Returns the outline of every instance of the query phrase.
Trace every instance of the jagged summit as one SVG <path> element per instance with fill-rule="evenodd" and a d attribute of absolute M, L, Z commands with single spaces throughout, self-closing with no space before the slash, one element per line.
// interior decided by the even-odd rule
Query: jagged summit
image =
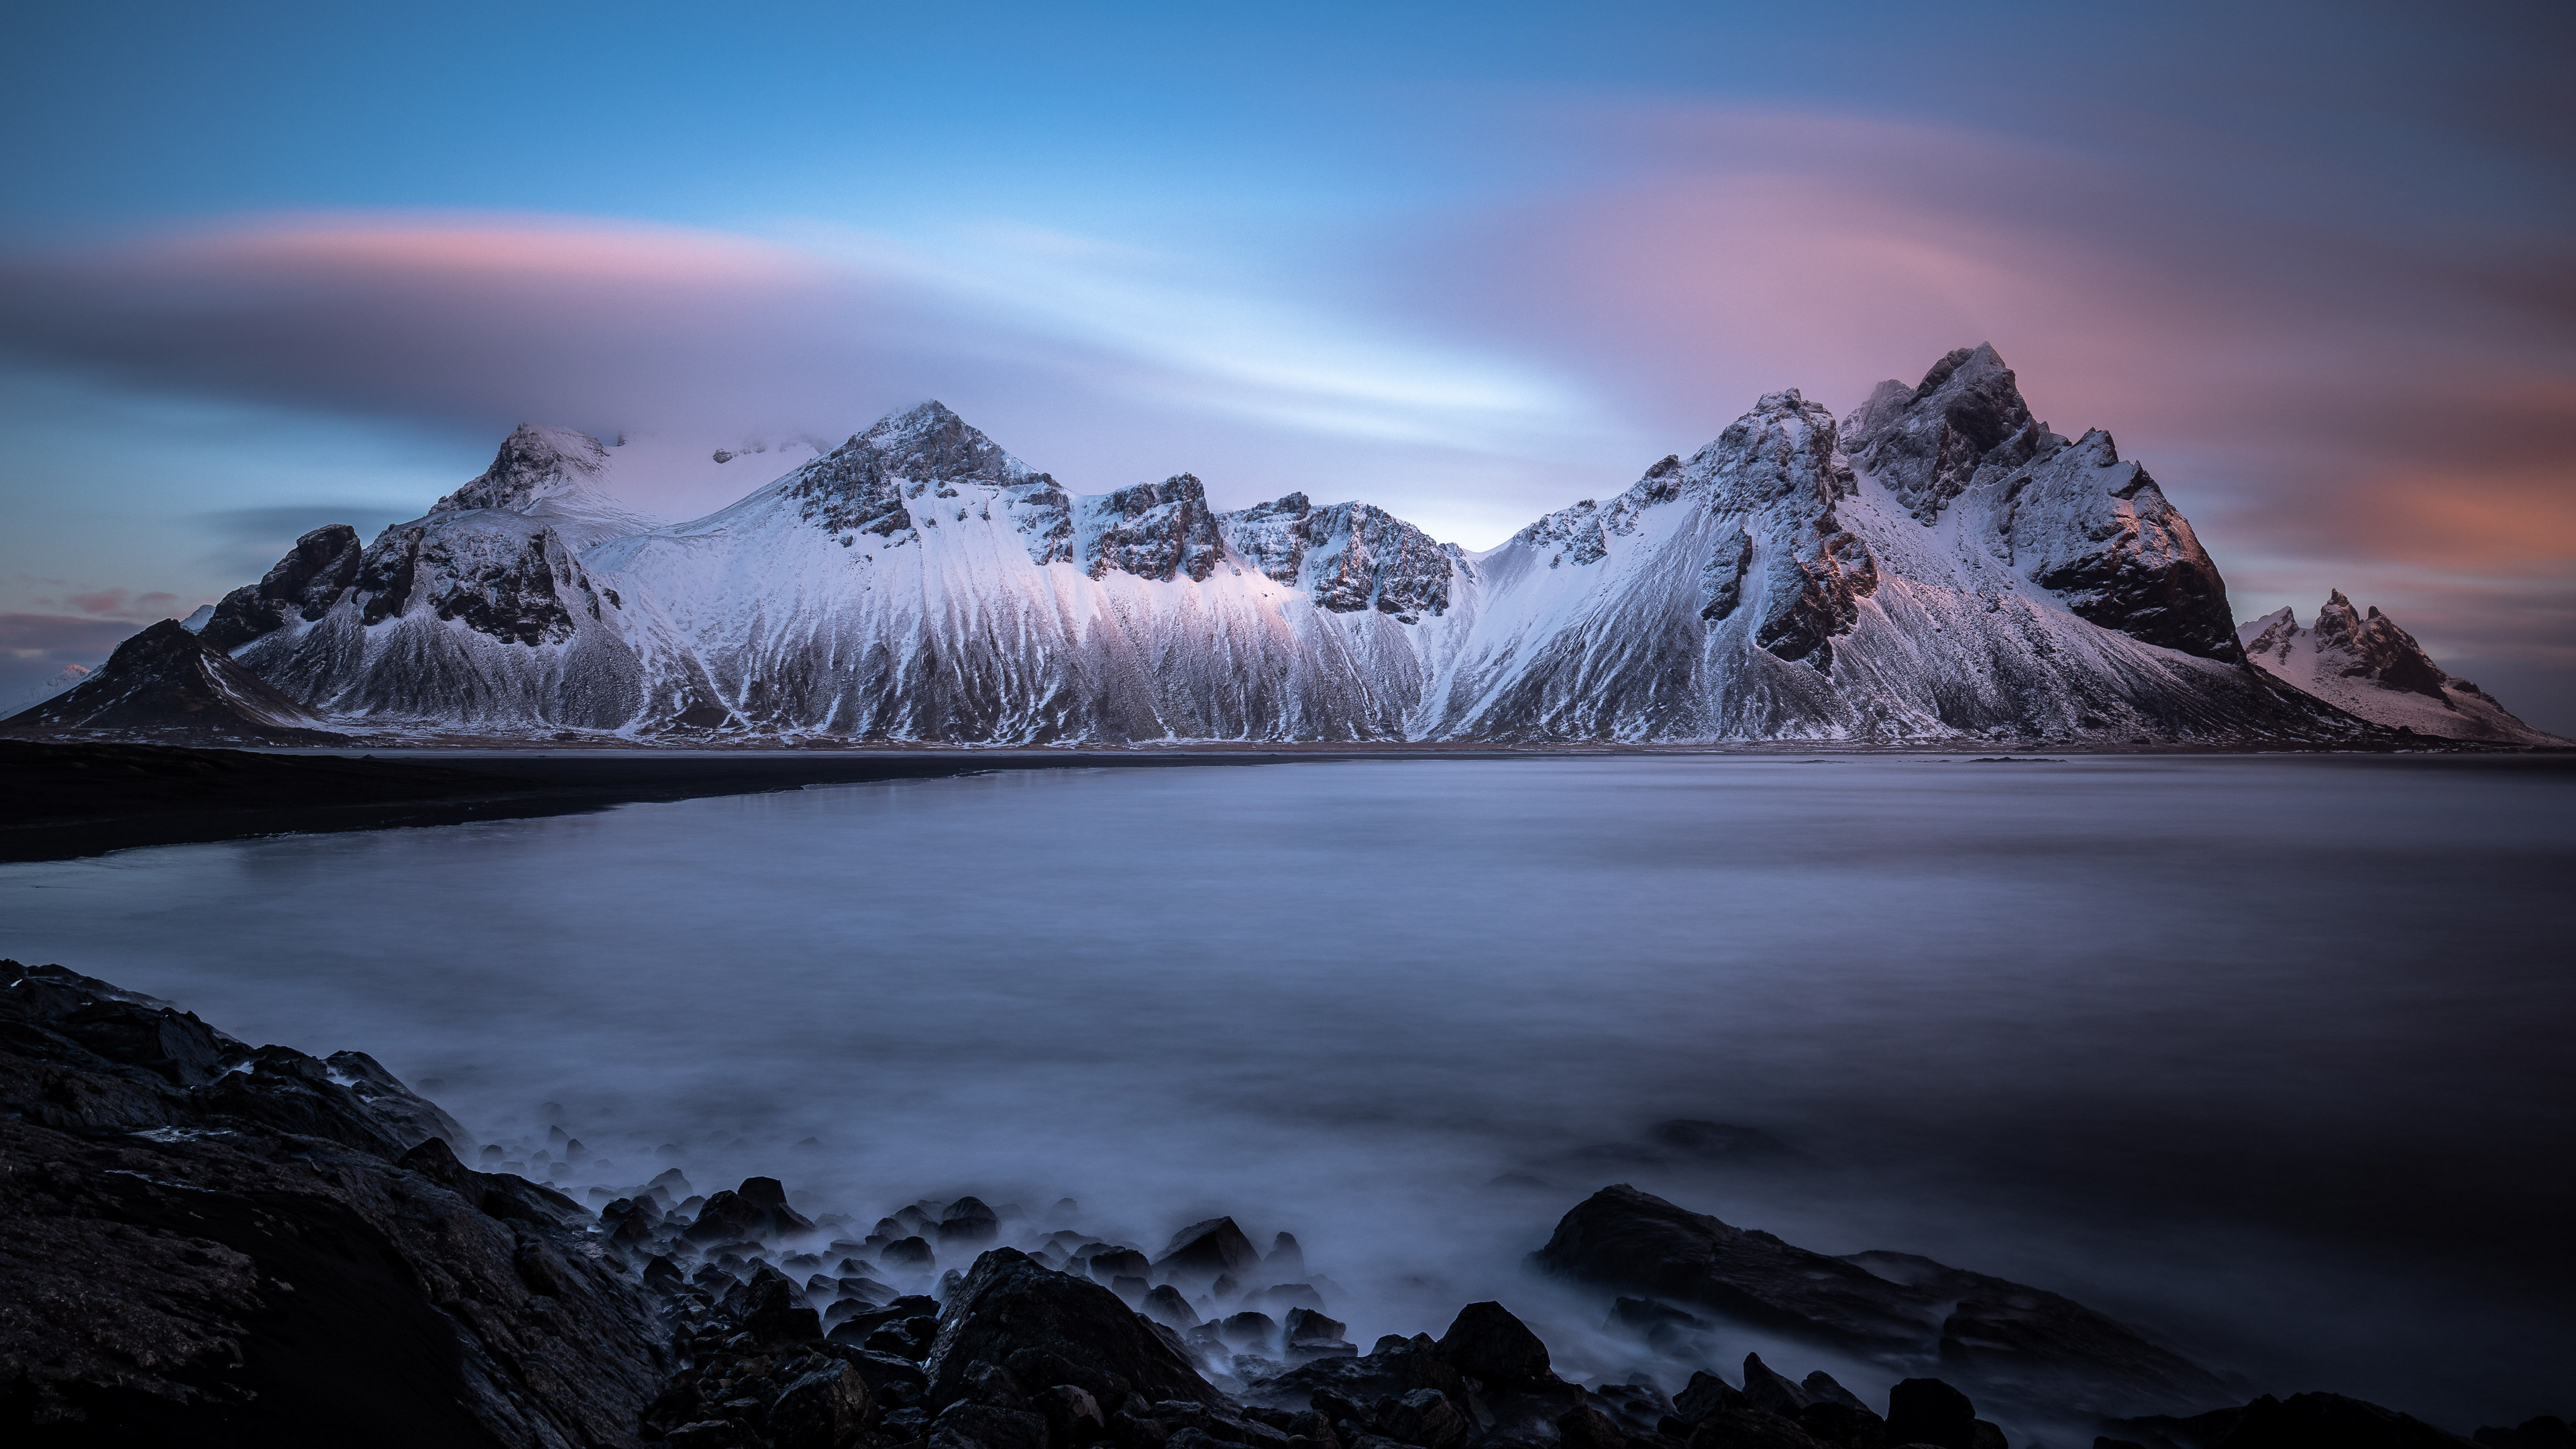
<path fill-rule="evenodd" d="M 569 493 L 595 482 L 606 469 L 608 453 L 598 439 L 574 429 L 522 423 L 505 439 L 488 471 L 432 504 L 430 513 L 475 509 L 494 509 L 523 512 L 542 499 Z"/>
<path fill-rule="evenodd" d="M 1195 473 L 1077 497 L 935 400 L 900 409 L 703 519 L 658 526 L 613 513 L 597 441 L 563 429 L 519 428 L 484 475 L 361 550 L 349 530 L 320 530 L 207 621 L 207 636 L 258 677 L 323 711 L 389 728 L 527 735 L 554 730 L 972 742 L 1090 740 L 2348 739 L 2373 727 L 2244 663 L 2222 579 L 2157 482 L 2097 430 L 2071 442 L 2034 420 L 1993 347 L 1950 352 L 1913 387 L 1890 383 L 1847 422 L 1792 388 L 1764 395 L 1702 448 L 1660 459 L 1617 498 L 1576 502 L 1473 556 L 1366 502 L 1316 505 L 1306 491 L 1220 514 Z"/>
<path fill-rule="evenodd" d="M 2302 628 L 2290 607 L 2247 622 L 2239 628 L 2247 655 L 2258 668 L 2362 718 L 2419 735 L 2519 743 L 2557 743 L 2557 738 L 2523 723 L 2477 685 L 2444 672 L 2413 636 L 2374 606 L 2361 611 L 2339 590 L 2331 590 L 2312 627 Z"/>
<path fill-rule="evenodd" d="M 1990 343 L 1950 351 L 1912 388 L 1898 380 L 1883 381 L 1843 425 L 1845 444 L 1855 465 L 1881 479 L 1918 521 L 1932 524 L 1950 502 L 1992 469 L 1992 476 L 2021 466 L 2048 449 L 2067 442 L 2034 418 L 2018 391 L 2016 377 Z"/>
<path fill-rule="evenodd" d="M 978 479 L 996 483 L 1019 483 L 1040 476 L 935 398 L 889 414 L 844 445 L 844 449 L 866 449 L 890 474 L 918 481 Z"/>

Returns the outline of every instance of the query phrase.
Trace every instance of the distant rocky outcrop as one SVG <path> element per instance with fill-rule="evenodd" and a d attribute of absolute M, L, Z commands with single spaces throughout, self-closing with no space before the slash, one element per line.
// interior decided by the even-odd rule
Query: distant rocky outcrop
<path fill-rule="evenodd" d="M 102 668 L 28 709 L 0 721 L 0 730 L 31 734 L 102 737 L 194 744 L 336 744 L 346 739 L 330 722 L 172 620 L 163 620 L 121 643 Z"/>
<path fill-rule="evenodd" d="M 2135 1412 L 2227 1399 L 2239 1386 L 2144 1338 L 2139 1332 L 2059 1295 L 1903 1253 L 1875 1252 L 1830 1256 L 1799 1248 L 1769 1233 L 1739 1228 L 1624 1185 L 1606 1187 L 1566 1214 L 1534 1260 L 1544 1271 L 1688 1305 L 1899 1366 L 1938 1366 L 1944 1375 L 2023 1402 L 2075 1406 L 2099 1413 Z"/>
<path fill-rule="evenodd" d="M 2239 631 L 2248 657 L 2257 667 L 2356 716 L 2421 737 L 2552 745 L 2565 742 L 2522 721 L 2476 684 L 2449 674 L 2433 661 L 2414 637 L 2374 606 L 2362 612 L 2338 589 L 2317 612 L 2313 625 L 2303 628 L 2288 607 L 2244 624 Z"/>

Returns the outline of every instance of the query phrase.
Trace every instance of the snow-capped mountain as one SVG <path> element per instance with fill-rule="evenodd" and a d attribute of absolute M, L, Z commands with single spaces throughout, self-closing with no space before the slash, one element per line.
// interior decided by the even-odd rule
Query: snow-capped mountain
<path fill-rule="evenodd" d="M 2243 624 L 2238 631 L 2253 665 L 2364 720 L 2429 736 L 2536 744 L 2565 742 L 2526 724 L 2473 683 L 2448 674 L 2432 661 L 2413 637 L 2374 607 L 2362 613 L 2338 589 L 2318 611 L 2313 627 L 2302 628 L 2289 607 Z"/>
<path fill-rule="evenodd" d="M 624 510 L 601 484 L 609 450 L 579 432 L 523 426 L 484 475 L 363 547 L 346 526 L 308 533 L 262 581 L 226 596 L 201 636 L 283 692 L 356 727 L 522 735 L 568 730 L 979 742 L 1172 739 L 1293 740 L 2146 739 L 2342 738 L 2369 726 L 2245 664 L 2216 568 L 2151 477 L 2098 430 L 2069 441 L 2032 417 L 2003 361 L 1986 346 L 1950 353 L 1917 385 L 1887 382 L 1846 421 L 1793 390 L 1771 394 L 1690 458 L 1666 457 L 1618 497 L 1554 512 L 1487 553 L 1467 553 L 1362 502 L 1317 506 L 1303 494 L 1220 514 L 1191 475 L 1076 497 L 935 402 L 892 415 L 704 519 L 660 526 Z"/>

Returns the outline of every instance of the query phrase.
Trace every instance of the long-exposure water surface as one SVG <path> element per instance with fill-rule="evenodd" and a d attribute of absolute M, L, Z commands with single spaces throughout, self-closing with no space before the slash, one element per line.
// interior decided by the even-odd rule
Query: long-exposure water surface
<path fill-rule="evenodd" d="M 493 1139 L 564 1124 L 614 1165 L 588 1175 L 617 1188 L 678 1161 L 703 1188 L 760 1170 L 864 1220 L 923 1194 L 1046 1203 L 1067 1192 L 1141 1242 L 1213 1211 L 1300 1235 L 1359 1337 L 1438 1328 L 1471 1296 L 1523 1304 L 1570 1361 L 1612 1372 L 1619 1348 L 1585 1338 L 1601 1300 L 1528 1280 L 1518 1262 L 1569 1205 L 1614 1179 L 1827 1252 L 1896 1248 L 2061 1290 L 2282 1391 L 2330 1387 L 2466 1427 L 2576 1406 L 2576 1271 L 2565 1239 L 2576 1216 L 2576 981 L 2567 929 L 2576 775 L 2546 762 L 2471 759 L 2077 758 L 2051 763 L 1672 755 L 1503 761 L 1399 759 L 1232 768 L 1039 772 L 627 807 L 596 816 L 132 851 L 95 861 L 0 868 L 0 953 L 63 964 L 171 998 L 252 1042 L 367 1050 Z M 1753 1125 L 1797 1149 L 1784 1167 L 1699 1165 L 1621 1146 L 1670 1117 Z"/>

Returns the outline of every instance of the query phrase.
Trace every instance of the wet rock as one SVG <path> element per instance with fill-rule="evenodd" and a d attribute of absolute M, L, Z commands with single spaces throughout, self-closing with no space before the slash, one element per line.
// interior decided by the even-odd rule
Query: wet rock
<path fill-rule="evenodd" d="M 1126 1248 L 1104 1247 L 1088 1256 L 1090 1276 L 1104 1284 L 1120 1276 L 1146 1278 L 1152 1271 L 1150 1262 L 1141 1251 Z"/>
<path fill-rule="evenodd" d="M 1725 1407 L 1711 1413 L 1692 1429 L 1686 1449 L 1818 1449 L 1817 1442 L 1795 1422 L 1751 1407 Z"/>
<path fill-rule="evenodd" d="M 1440 1355 L 1437 1343 L 1426 1334 L 1409 1339 L 1385 1336 L 1368 1355 L 1324 1357 L 1249 1385 L 1248 1397 L 1259 1403 L 1324 1410 L 1328 1400 L 1371 1406 L 1383 1397 L 1399 1397 L 1421 1388 L 1436 1389 L 1464 1405 L 1469 1391 L 1461 1375 Z"/>
<path fill-rule="evenodd" d="M 2192 1407 L 2229 1397 L 2227 1385 L 2206 1370 L 2146 1340 L 2126 1326 L 2058 1295 L 1905 1254 L 1872 1251 L 1835 1258 L 1796 1247 L 1766 1232 L 1737 1228 L 1624 1185 L 1604 1188 L 1568 1213 L 1534 1261 L 1546 1271 L 1705 1306 L 1733 1318 L 1855 1352 L 1918 1361 L 1937 1353 L 1944 1368 L 1969 1382 L 2040 1402 L 2060 1401 L 2105 1413 Z"/>
<path fill-rule="evenodd" d="M 1402 1443 L 1429 1449 L 1462 1449 L 1474 1430 L 1474 1424 L 1448 1397 L 1435 1389 L 1423 1388 L 1398 1397 L 1390 1396 L 1377 1403 L 1374 1416 L 1379 1432 Z"/>
<path fill-rule="evenodd" d="M 993 1242 L 999 1235 L 999 1219 L 997 1213 L 979 1200 L 969 1196 L 951 1205 L 936 1228 L 941 1246 L 973 1247 Z"/>
<path fill-rule="evenodd" d="M 1800 1385 L 1811 1402 L 1835 1402 L 1854 1409 L 1866 1410 L 1868 1406 L 1864 1401 L 1839 1384 L 1831 1375 L 1818 1369 L 1808 1374 Z"/>
<path fill-rule="evenodd" d="M 1707 1328 L 1706 1322 L 1681 1310 L 1655 1300 L 1623 1297 L 1616 1298 L 1606 1326 L 1621 1329 L 1638 1337 L 1659 1351 L 1671 1352 L 1698 1331 Z"/>
<path fill-rule="evenodd" d="M 886 1408 L 908 1407 L 919 1403 L 927 1389 L 927 1376 L 919 1363 L 902 1357 L 834 1344 L 830 1346 L 834 1355 L 860 1375 L 873 1398 Z"/>
<path fill-rule="evenodd" d="M 1964 1393 L 1936 1378 L 1908 1378 L 1891 1389 L 1886 1432 L 1891 1443 L 1902 1445 L 1925 1444 L 1944 1449 L 1976 1449 L 1977 1421 L 1972 1401 Z"/>
<path fill-rule="evenodd" d="M 1813 1400 L 1813 1396 L 1796 1383 L 1770 1369 L 1757 1354 L 1748 1354 L 1743 1365 L 1743 1394 L 1751 1407 L 1792 1419 Z"/>
<path fill-rule="evenodd" d="M 947 1444 L 974 1445 L 987 1449 L 1048 1449 L 1048 1425 L 1042 1415 L 1026 1410 L 959 1401 L 940 1412 L 931 1427 L 930 1444 L 944 1449 Z"/>
<path fill-rule="evenodd" d="M 1473 1303 L 1462 1309 L 1438 1345 L 1439 1356 L 1464 1377 L 1497 1386 L 1559 1382 L 1551 1368 L 1549 1354 L 1543 1342 L 1517 1318 L 1496 1301 Z"/>
<path fill-rule="evenodd" d="M 1054 1384 L 1031 1396 L 1031 1407 L 1046 1420 L 1051 1444 L 1058 1449 L 1095 1442 L 1105 1437 L 1108 1431 L 1107 1420 L 1093 1394 L 1073 1384 Z"/>
<path fill-rule="evenodd" d="M 1260 1264 L 1260 1255 L 1230 1216 L 1193 1223 L 1176 1234 L 1162 1256 L 1154 1261 L 1153 1268 L 1167 1278 L 1208 1284 L 1222 1274 L 1239 1274 Z"/>
<path fill-rule="evenodd" d="M 769 1410 L 765 1420 L 774 1449 L 858 1449 L 874 1415 L 873 1399 L 861 1374 L 846 1362 L 830 1361 L 789 1383 Z"/>
<path fill-rule="evenodd" d="M 1744 1394 L 1715 1375 L 1702 1371 L 1695 1371 L 1683 1391 L 1674 1398 L 1675 1416 L 1687 1423 L 1695 1424 L 1721 1409 L 1751 1407 Z"/>
<path fill-rule="evenodd" d="M 1297 1307 L 1289 1309 L 1283 1323 L 1283 1340 L 1290 1349 L 1314 1349 L 1351 1348 L 1345 1341 L 1349 1326 L 1314 1309 Z"/>
<path fill-rule="evenodd" d="M 1256 1311 L 1244 1311 L 1229 1316 L 1220 1323 L 1219 1338 L 1230 1346 L 1240 1349 L 1268 1351 L 1275 1348 L 1278 1342 L 1279 1324 L 1267 1314 Z"/>
<path fill-rule="evenodd" d="M 1155 1320 L 1177 1330 L 1186 1330 L 1199 1325 L 1200 1316 L 1179 1289 L 1167 1284 L 1153 1288 L 1146 1296 L 1142 1311 Z"/>
<path fill-rule="evenodd" d="M 1272 1250 L 1262 1258 L 1262 1265 L 1265 1270 L 1278 1276 L 1293 1279 L 1302 1277 L 1306 1271 L 1302 1247 L 1292 1234 L 1282 1231 L 1275 1235 Z"/>
<path fill-rule="evenodd" d="M 640 1281 L 581 1251 L 589 1214 L 518 1179 L 466 1169 L 441 1139 L 406 1140 L 321 1062 L 279 1047 L 256 1052 L 173 1007 L 69 971 L 0 962 L 0 1212 L 9 1224 L 10 1251 L 0 1255 L 0 1424 L 80 1426 L 65 1442 L 162 1444 L 342 1442 L 399 1445 L 627 1441 L 670 1366 L 655 1305 Z M 252 1068 L 209 1067 L 201 1048 Z"/>
<path fill-rule="evenodd" d="M 929 1243 L 920 1236 L 915 1235 L 889 1241 L 878 1248 L 878 1257 L 887 1264 L 900 1268 L 928 1269 L 936 1265 L 936 1255 Z"/>
<path fill-rule="evenodd" d="M 981 1255 L 949 1304 L 946 1320 L 928 1357 L 929 1403 L 942 1407 L 962 1395 L 965 1370 L 977 1361 L 1011 1363 L 1016 1352 L 1035 1351 L 1053 1355 L 1062 1365 L 1053 1381 L 1080 1387 L 1099 1401 L 1123 1403 L 1129 1391 L 1140 1392 L 1152 1399 L 1214 1404 L 1222 1398 L 1154 1327 L 1098 1284 L 1044 1268 L 1016 1250 L 1001 1247 Z"/>
<path fill-rule="evenodd" d="M 1270 1310 L 1283 1313 L 1292 1309 L 1301 1307 L 1321 1312 L 1326 1306 L 1323 1297 L 1312 1285 L 1304 1283 L 1280 1283 L 1263 1290 L 1259 1296 L 1262 1305 Z"/>
<path fill-rule="evenodd" d="M 1562 1414 L 1554 1421 L 1558 1442 L 1568 1449 L 1624 1449 L 1628 1436 L 1612 1419 L 1591 1405 L 1581 1405 Z"/>

